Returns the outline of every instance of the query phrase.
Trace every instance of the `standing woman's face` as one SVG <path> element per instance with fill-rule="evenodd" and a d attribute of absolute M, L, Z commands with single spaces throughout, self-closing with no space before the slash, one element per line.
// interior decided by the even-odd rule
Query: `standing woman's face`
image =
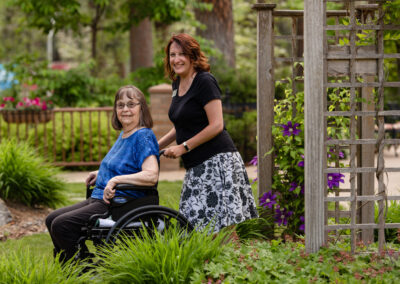
<path fill-rule="evenodd" d="M 181 77 L 185 77 L 191 75 L 194 71 L 193 65 L 188 55 L 184 54 L 184 53 L 180 45 L 175 42 L 174 42 L 170 45 L 169 54 L 169 62 L 171 67 L 175 73 Z"/>

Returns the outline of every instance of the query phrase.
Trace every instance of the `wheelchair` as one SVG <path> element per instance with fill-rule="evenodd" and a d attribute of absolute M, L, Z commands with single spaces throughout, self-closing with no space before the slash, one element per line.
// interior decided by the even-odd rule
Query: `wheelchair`
<path fill-rule="evenodd" d="M 95 255 L 90 252 L 85 243 L 87 241 L 92 241 L 93 245 L 96 249 L 100 246 L 117 244 L 118 240 L 122 240 L 127 237 L 139 237 L 145 229 L 150 235 L 154 234 L 155 230 L 162 233 L 170 227 L 173 226 L 177 227 L 186 234 L 194 230 L 193 227 L 184 216 L 175 210 L 159 205 L 159 198 L 157 188 L 157 184 L 153 186 L 140 186 L 132 184 L 117 184 L 115 189 L 120 191 L 129 190 L 141 191 L 145 193 L 144 197 L 132 200 L 127 197 L 115 197 L 111 200 L 109 211 L 104 214 L 96 214 L 91 216 L 86 226 L 81 229 L 81 236 L 78 242 L 78 252 L 74 260 L 92 259 Z M 86 192 L 86 198 L 90 198 L 92 190 L 88 185 Z"/>

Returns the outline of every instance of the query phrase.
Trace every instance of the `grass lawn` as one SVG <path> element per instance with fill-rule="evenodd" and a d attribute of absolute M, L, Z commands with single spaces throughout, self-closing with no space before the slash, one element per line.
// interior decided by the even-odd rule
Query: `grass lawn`
<path fill-rule="evenodd" d="M 24 237 L 20 239 L 14 240 L 10 239 L 4 242 L 0 242 L 0 259 L 2 254 L 8 255 L 14 252 L 21 251 L 29 251 L 36 255 L 39 255 L 47 257 L 52 257 L 52 243 L 49 234 L 45 233 L 42 233 Z"/>

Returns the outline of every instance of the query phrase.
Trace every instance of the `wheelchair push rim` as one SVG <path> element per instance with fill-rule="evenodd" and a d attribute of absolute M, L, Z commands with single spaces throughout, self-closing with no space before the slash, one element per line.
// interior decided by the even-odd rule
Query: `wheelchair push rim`
<path fill-rule="evenodd" d="M 150 224 L 146 224 L 141 220 L 148 218 L 152 221 L 158 221 L 162 220 L 165 224 L 172 223 L 171 221 L 175 220 L 178 226 L 182 229 L 189 233 L 195 229 L 193 227 L 184 216 L 178 212 L 172 209 L 165 207 L 157 205 L 149 205 L 138 208 L 127 213 L 116 222 L 110 230 L 107 235 L 105 243 L 111 244 L 116 242 L 119 236 L 127 230 L 134 230 L 134 228 L 127 226 L 135 222 L 141 222 L 141 226 L 136 227 L 137 231 L 144 229 L 148 229 L 152 227 L 151 229 L 160 229 L 157 227 L 153 227 L 157 224 L 152 223 Z"/>

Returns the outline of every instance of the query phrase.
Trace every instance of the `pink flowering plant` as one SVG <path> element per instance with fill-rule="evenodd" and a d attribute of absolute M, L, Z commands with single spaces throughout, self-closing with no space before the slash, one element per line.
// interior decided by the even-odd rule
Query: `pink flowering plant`
<path fill-rule="evenodd" d="M 53 105 L 51 101 L 41 98 L 37 97 L 30 99 L 32 98 L 25 97 L 19 100 L 18 100 L 13 97 L 3 97 L 0 104 L 0 111 L 1 109 L 8 110 L 45 110 L 52 109 Z"/>
<path fill-rule="evenodd" d="M 272 128 L 272 133 L 274 140 L 274 148 L 264 155 L 274 155 L 275 166 L 278 168 L 274 171 L 272 188 L 268 190 L 259 200 L 260 207 L 268 213 L 273 215 L 275 224 L 280 228 L 283 235 L 288 234 L 304 234 L 305 225 L 304 206 L 304 168 L 305 164 L 304 159 L 304 92 L 299 92 L 294 96 L 290 89 L 285 89 L 285 99 L 275 100 L 274 117 L 275 122 Z M 327 184 L 328 190 L 336 190 L 344 181 L 344 175 L 339 173 L 329 173 L 327 176 Z M 327 162 L 329 166 L 340 159 L 344 158 L 344 152 L 331 147 L 327 149 Z M 333 132 L 338 128 L 346 128 L 348 121 L 343 120 L 336 124 L 336 128 L 328 127 L 327 134 L 339 138 L 340 132 Z M 257 157 L 254 157 L 250 164 L 256 165 L 258 161 Z M 346 107 L 342 105 L 341 110 L 346 110 Z M 342 163 L 339 167 L 343 167 Z"/>

